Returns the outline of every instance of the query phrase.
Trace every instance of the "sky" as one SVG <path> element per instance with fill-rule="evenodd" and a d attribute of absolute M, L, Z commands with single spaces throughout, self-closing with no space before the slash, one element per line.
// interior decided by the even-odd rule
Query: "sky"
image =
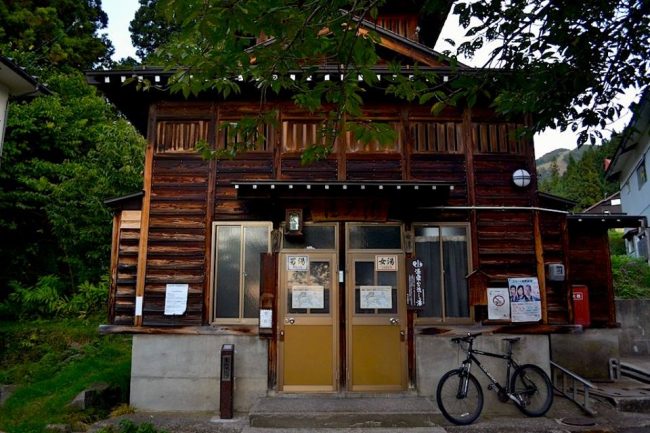
<path fill-rule="evenodd" d="M 138 0 L 102 0 L 102 7 L 109 17 L 108 27 L 106 31 L 115 48 L 114 61 L 130 56 L 136 58 L 135 49 L 132 45 L 130 37 L 129 24 L 139 6 Z M 534 139 L 535 145 L 535 153 L 538 158 L 554 149 L 561 148 L 574 149 L 577 145 L 577 135 L 567 131 L 563 132 L 548 129 L 535 135 Z M 446 38 L 453 38 L 460 35 L 457 17 L 450 17 L 444 25 L 439 41 L 443 41 Z M 629 121 L 631 117 L 631 111 L 625 109 L 620 119 L 608 126 L 607 130 L 602 132 L 607 139 L 613 131 L 621 131 Z M 638 96 L 633 90 L 623 96 L 621 100 L 626 108 Z M 481 56 L 473 60 L 463 60 L 471 66 L 481 66 Z M 435 48 L 440 51 L 448 48 L 439 43 Z"/>

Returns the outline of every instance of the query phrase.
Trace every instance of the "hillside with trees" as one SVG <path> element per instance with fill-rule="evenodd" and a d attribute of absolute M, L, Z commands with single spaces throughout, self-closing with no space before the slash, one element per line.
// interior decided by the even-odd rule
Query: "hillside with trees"
<path fill-rule="evenodd" d="M 560 196 L 577 202 L 576 211 L 583 210 L 612 194 L 618 190 L 618 183 L 605 180 L 605 165 L 606 159 L 611 158 L 617 148 L 620 138 L 619 134 L 614 134 L 611 139 L 606 141 L 601 146 L 584 146 L 573 151 L 555 152 L 549 159 L 548 154 L 537 160 L 540 191 Z"/>

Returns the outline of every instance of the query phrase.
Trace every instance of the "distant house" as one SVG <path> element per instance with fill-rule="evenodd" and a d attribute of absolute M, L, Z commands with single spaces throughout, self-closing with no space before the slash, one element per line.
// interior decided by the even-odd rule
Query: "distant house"
<path fill-rule="evenodd" d="M 621 204 L 620 191 L 617 192 L 596 203 L 583 211 L 583 213 L 594 214 L 602 214 L 611 215 L 622 214 L 623 212 Z"/>
<path fill-rule="evenodd" d="M 0 158 L 2 153 L 6 123 L 7 109 L 10 98 L 32 95 L 38 93 L 49 93 L 49 91 L 39 84 L 37 80 L 28 74 L 20 67 L 7 57 L 0 55 Z"/>
<path fill-rule="evenodd" d="M 606 173 L 608 178 L 620 180 L 620 192 L 622 211 L 628 214 L 639 215 L 650 217 L 650 185 L 648 181 L 650 138 L 650 88 L 646 88 L 637 105 L 633 117 Z M 650 259 L 650 229 L 644 225 L 643 227 L 627 229 L 625 234 L 626 246 L 629 255 Z"/>

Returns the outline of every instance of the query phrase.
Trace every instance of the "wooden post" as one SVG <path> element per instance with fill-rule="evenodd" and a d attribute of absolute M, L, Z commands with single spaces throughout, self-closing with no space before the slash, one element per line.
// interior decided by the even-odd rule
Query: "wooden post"
<path fill-rule="evenodd" d="M 217 164 L 215 159 L 211 159 L 208 164 L 208 185 L 206 195 L 205 243 L 203 295 L 203 316 L 202 318 L 203 324 L 207 324 L 211 321 L 212 279 L 212 273 L 211 269 L 212 263 L 211 256 L 212 240 L 212 223 L 214 216 L 215 199 L 216 177 L 216 172 Z M 210 121 L 208 133 L 208 141 L 211 148 L 215 149 L 217 145 L 216 140 L 217 121 L 216 106 L 212 103 Z"/>
<path fill-rule="evenodd" d="M 543 250 L 543 243 L 541 235 L 540 224 L 539 211 L 535 210 L 533 215 L 534 217 L 534 230 L 535 252 L 537 268 L 537 274 L 539 285 L 542 310 L 542 319 L 544 324 L 548 324 L 547 297 L 546 291 L 545 268 Z"/>
<path fill-rule="evenodd" d="M 142 304 L 144 309 L 144 300 L 146 269 L 149 227 L 149 218 L 151 198 L 152 182 L 153 159 L 155 142 L 156 120 L 156 105 L 150 106 L 147 138 L 147 146 L 145 154 L 144 177 L 144 193 L 141 220 L 141 229 L 139 242 L 138 255 L 136 285 L 136 307 L 139 299 L 142 299 Z M 134 325 L 138 327 L 142 326 L 143 320 L 143 315 L 134 315 Z"/>

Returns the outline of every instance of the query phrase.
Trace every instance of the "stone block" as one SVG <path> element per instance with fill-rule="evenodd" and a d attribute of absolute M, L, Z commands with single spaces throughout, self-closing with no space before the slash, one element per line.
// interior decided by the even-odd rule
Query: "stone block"
<path fill-rule="evenodd" d="M 617 360 L 620 356 L 619 349 L 619 331 L 615 329 L 590 329 L 580 334 L 555 334 L 551 335 L 552 360 L 560 365 L 589 380 L 604 381 L 610 380 L 609 373 L 609 360 L 613 358 Z"/>

